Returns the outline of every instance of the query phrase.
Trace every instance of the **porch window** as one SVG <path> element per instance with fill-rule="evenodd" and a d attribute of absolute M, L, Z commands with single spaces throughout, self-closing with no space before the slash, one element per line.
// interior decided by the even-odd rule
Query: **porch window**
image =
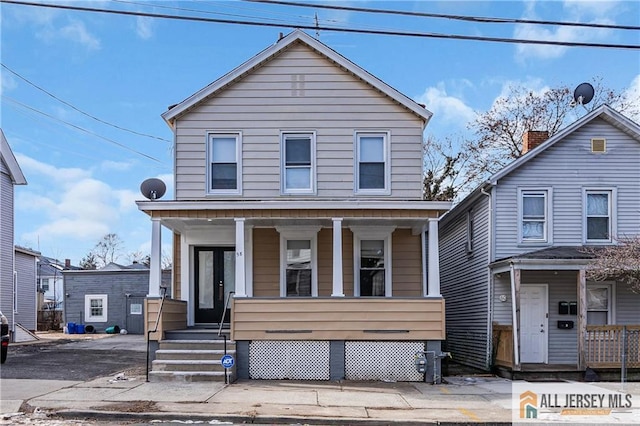
<path fill-rule="evenodd" d="M 320 227 L 300 227 L 292 226 L 290 227 L 276 227 L 277 231 L 280 233 L 281 259 L 281 278 L 280 293 L 281 297 L 318 297 L 317 270 L 317 237 Z"/>
<path fill-rule="evenodd" d="M 312 296 L 312 276 L 311 253 L 311 240 L 287 240 L 286 257 L 286 296 Z"/>
<path fill-rule="evenodd" d="M 355 178 L 356 186 L 356 192 L 363 193 L 385 193 L 389 190 L 388 137 L 388 133 L 380 133 L 358 132 L 356 135 L 355 153 L 356 163 L 356 174 Z"/>
<path fill-rule="evenodd" d="M 520 190 L 520 242 L 548 242 L 548 237 L 547 233 L 548 227 L 548 210 L 547 201 L 548 190 Z"/>
<path fill-rule="evenodd" d="M 282 193 L 313 193 L 315 189 L 314 167 L 315 135 L 312 133 L 284 133 L 282 136 L 282 151 L 283 155 L 282 174 Z"/>
<path fill-rule="evenodd" d="M 588 284 L 586 290 L 587 314 L 587 325 L 607 325 L 612 323 L 612 285 L 608 284 Z"/>
<path fill-rule="evenodd" d="M 209 166 L 207 170 L 208 176 L 208 193 L 217 194 L 225 193 L 234 194 L 240 193 L 241 172 L 241 168 L 239 151 L 241 146 L 239 133 L 208 133 L 208 140 L 207 159 Z"/>
<path fill-rule="evenodd" d="M 106 294 L 96 295 L 90 295 L 85 295 L 85 321 L 96 322 L 107 322 L 107 307 L 108 297 Z"/>
<path fill-rule="evenodd" d="M 354 296 L 392 297 L 391 237 L 394 227 L 351 227 L 354 237 L 354 280 L 355 284 Z"/>
<path fill-rule="evenodd" d="M 585 204 L 586 242 L 612 242 L 612 191 L 606 190 L 585 190 Z"/>

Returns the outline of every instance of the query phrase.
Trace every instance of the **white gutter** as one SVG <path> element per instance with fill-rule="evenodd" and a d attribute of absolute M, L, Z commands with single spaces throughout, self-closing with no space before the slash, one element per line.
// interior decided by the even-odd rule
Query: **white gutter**
<path fill-rule="evenodd" d="M 488 366 L 491 361 L 491 354 L 493 350 L 493 330 L 492 326 L 493 312 L 492 308 L 493 302 L 493 271 L 487 266 L 487 287 L 488 292 L 487 299 L 487 303 L 486 346 L 487 350 L 485 354 L 486 358 L 485 362 Z M 492 263 L 492 249 L 493 209 L 493 203 L 492 192 L 486 192 L 483 186 L 480 191 L 483 195 L 488 196 L 488 223 L 487 246 L 488 249 L 487 254 L 488 264 Z"/>
<path fill-rule="evenodd" d="M 453 202 L 437 201 L 420 201 L 400 200 L 396 201 L 384 200 L 355 200 L 351 199 L 322 201 L 316 200 L 303 201 L 281 200 L 274 200 L 260 201 L 239 199 L 231 201 L 212 201 L 208 200 L 194 201 L 135 201 L 139 209 L 145 211 L 207 210 L 233 210 L 237 209 L 250 210 L 279 209 L 306 209 L 329 210 L 333 209 L 354 210 L 371 209 L 394 210 L 449 210 Z"/>

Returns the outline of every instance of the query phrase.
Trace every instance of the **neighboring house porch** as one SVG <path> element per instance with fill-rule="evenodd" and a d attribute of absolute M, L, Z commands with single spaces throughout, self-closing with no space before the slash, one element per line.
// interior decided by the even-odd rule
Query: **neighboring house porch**
<path fill-rule="evenodd" d="M 592 256 L 580 247 L 556 247 L 540 250 L 497 261 L 490 265 L 493 281 L 493 365 L 511 372 L 580 372 L 579 378 L 587 367 L 602 372 L 607 369 L 620 369 L 624 366 L 628 369 L 640 369 L 640 313 L 637 308 L 640 304 L 640 294 L 634 293 L 625 285 L 614 280 L 599 282 L 587 281 L 585 271 Z M 520 331 L 514 335 L 514 328 Z"/>

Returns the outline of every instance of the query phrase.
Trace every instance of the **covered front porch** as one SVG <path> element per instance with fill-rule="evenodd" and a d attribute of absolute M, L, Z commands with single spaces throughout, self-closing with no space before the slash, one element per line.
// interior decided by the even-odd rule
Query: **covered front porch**
<path fill-rule="evenodd" d="M 637 309 L 640 299 L 640 295 L 634 293 L 624 285 L 615 281 L 592 282 L 587 280 L 585 271 L 591 256 L 578 248 L 552 248 L 538 251 L 497 262 L 492 265 L 493 293 L 492 356 L 494 368 L 512 373 L 548 373 L 553 372 L 578 373 L 581 378 L 587 369 L 601 371 L 626 369 L 630 371 L 640 368 L 639 344 L 640 332 L 640 313 Z"/>
<path fill-rule="evenodd" d="M 159 231 L 163 225 L 174 232 L 174 278 L 172 298 L 184 302 L 183 320 L 173 326 L 216 328 L 227 325 L 231 339 L 237 344 L 239 376 L 254 377 L 271 374 L 277 367 L 258 368 L 257 353 L 280 351 L 293 365 L 304 364 L 306 358 L 332 369 L 328 377 L 345 377 L 350 363 L 362 364 L 361 351 L 372 352 L 365 345 L 373 344 L 373 352 L 380 356 L 394 355 L 404 364 L 402 377 L 415 377 L 414 357 L 416 352 L 428 352 L 433 359 L 440 350 L 440 341 L 444 340 L 444 304 L 439 287 L 438 218 L 450 203 L 414 202 L 353 202 L 346 203 L 301 202 L 245 203 L 240 211 L 234 203 L 211 203 L 212 209 L 201 208 L 205 203 L 197 203 L 199 210 L 182 209 L 185 203 L 148 202 L 140 207 L 151 215 L 154 240 L 159 242 Z M 282 377 L 293 377 L 299 368 L 289 368 Z M 150 280 L 149 297 L 154 299 L 155 283 Z M 324 370 L 313 377 L 327 378 Z"/>

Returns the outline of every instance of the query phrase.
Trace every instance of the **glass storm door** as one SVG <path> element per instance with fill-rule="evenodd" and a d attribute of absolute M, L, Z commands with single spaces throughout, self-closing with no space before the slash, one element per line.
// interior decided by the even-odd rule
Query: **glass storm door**
<path fill-rule="evenodd" d="M 229 293 L 235 290 L 235 248 L 223 247 L 208 248 L 201 247 L 195 249 L 195 299 L 196 303 L 195 316 L 195 323 L 209 323 L 230 322 L 229 306 L 223 317 L 224 304 Z"/>

